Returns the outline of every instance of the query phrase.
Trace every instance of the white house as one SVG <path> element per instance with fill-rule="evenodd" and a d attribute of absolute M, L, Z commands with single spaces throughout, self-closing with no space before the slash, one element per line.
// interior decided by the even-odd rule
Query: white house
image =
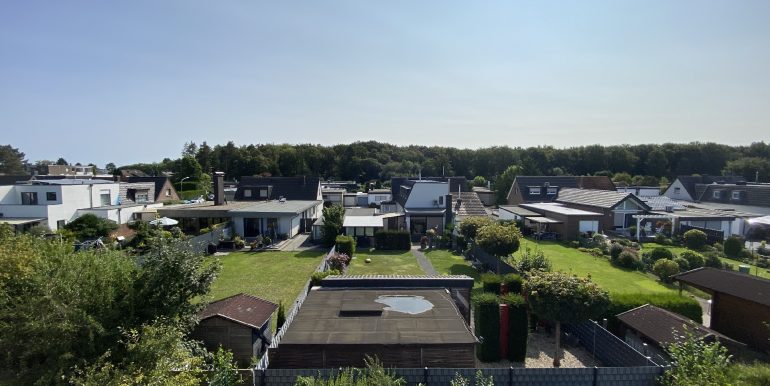
<path fill-rule="evenodd" d="M 452 197 L 450 193 L 450 183 L 430 180 L 398 180 L 398 185 L 393 187 L 394 197 L 400 212 L 405 214 L 405 225 L 412 235 L 412 239 L 418 239 L 429 229 L 437 229 L 439 234 L 443 233 L 445 226 L 452 221 Z"/>
<path fill-rule="evenodd" d="M 299 233 L 309 232 L 313 223 L 322 213 L 323 201 L 319 200 L 276 200 L 272 201 L 260 202 L 227 211 L 233 223 L 235 232 L 247 238 L 263 235 L 273 238 L 284 236 L 290 239 Z"/>

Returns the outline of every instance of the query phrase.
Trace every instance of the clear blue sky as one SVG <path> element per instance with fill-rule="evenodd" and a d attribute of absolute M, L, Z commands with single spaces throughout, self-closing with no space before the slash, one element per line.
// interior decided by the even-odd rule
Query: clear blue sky
<path fill-rule="evenodd" d="M 398 144 L 430 144 L 460 147 L 605 144 L 710 141 L 737 145 L 770 138 L 770 1 L 641 1 L 344 1 L 59 1 L 7 0 L 0 2 L 0 144 L 9 143 L 27 153 L 29 160 L 65 158 L 72 162 L 118 163 L 145 162 L 178 156 L 185 141 L 216 143 L 344 143 L 371 139 Z"/>

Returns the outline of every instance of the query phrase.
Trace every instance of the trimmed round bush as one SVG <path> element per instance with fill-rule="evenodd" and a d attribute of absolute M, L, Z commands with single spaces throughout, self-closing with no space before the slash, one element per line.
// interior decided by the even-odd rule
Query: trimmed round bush
<path fill-rule="evenodd" d="M 612 243 L 609 249 L 609 253 L 611 258 L 613 259 L 617 259 L 624 249 L 622 245 L 618 243 Z"/>
<path fill-rule="evenodd" d="M 620 253 L 617 259 L 613 261 L 617 266 L 629 269 L 636 269 L 640 266 L 641 262 L 637 255 L 630 251 L 624 251 Z"/>
<path fill-rule="evenodd" d="M 724 268 L 724 263 L 720 260 L 717 252 L 712 252 L 704 255 L 704 266 L 709 267 L 721 269 Z"/>
<path fill-rule="evenodd" d="M 661 281 L 666 283 L 670 283 L 673 276 L 679 273 L 679 265 L 672 260 L 668 259 L 662 259 L 655 262 L 652 269 L 653 273 L 659 277 Z"/>
<path fill-rule="evenodd" d="M 649 254 L 649 258 L 653 261 L 657 261 L 662 259 L 666 259 L 673 260 L 674 256 L 672 252 L 668 249 L 660 247 L 655 247 L 657 248 L 652 249 Z"/>
<path fill-rule="evenodd" d="M 509 294 L 521 294 L 523 286 L 523 279 L 520 275 L 516 274 L 507 274 L 503 276 L 502 281 L 506 286 Z"/>
<path fill-rule="evenodd" d="M 683 236 L 686 247 L 693 250 L 700 250 L 706 245 L 708 237 L 705 232 L 696 229 L 692 229 L 686 232 L 685 232 Z"/>
<path fill-rule="evenodd" d="M 500 294 L 500 286 L 502 282 L 502 278 L 498 275 L 490 273 L 481 274 L 481 278 L 483 290 L 485 292 L 496 294 Z"/>
<path fill-rule="evenodd" d="M 684 258 L 688 263 L 689 269 L 696 269 L 704 266 L 705 262 L 704 256 L 696 252 L 689 250 L 687 250 L 680 253 L 679 257 Z"/>
<path fill-rule="evenodd" d="M 679 266 L 679 270 L 682 272 L 687 271 L 690 269 L 689 262 L 685 259 L 681 257 L 674 258 L 674 262 Z"/>
<path fill-rule="evenodd" d="M 744 246 L 744 241 L 740 238 L 735 236 L 731 236 L 725 240 L 723 245 L 725 254 L 730 257 L 735 258 L 739 257 Z"/>

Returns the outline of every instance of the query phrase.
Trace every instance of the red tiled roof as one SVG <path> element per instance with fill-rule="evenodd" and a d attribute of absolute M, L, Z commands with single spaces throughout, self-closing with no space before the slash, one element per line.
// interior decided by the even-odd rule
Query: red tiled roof
<path fill-rule="evenodd" d="M 232 321 L 258 329 L 262 327 L 269 319 L 272 314 L 278 307 L 276 304 L 254 296 L 242 293 L 210 303 L 205 309 L 197 315 L 202 320 L 217 316 L 223 317 Z"/>

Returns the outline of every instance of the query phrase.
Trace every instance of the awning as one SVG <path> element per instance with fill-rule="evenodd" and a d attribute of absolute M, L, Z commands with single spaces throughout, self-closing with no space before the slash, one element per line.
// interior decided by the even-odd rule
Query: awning
<path fill-rule="evenodd" d="M 28 224 L 38 222 L 44 221 L 47 219 L 45 218 L 18 218 L 2 217 L 4 218 L 0 218 L 0 223 L 8 224 L 13 226 L 20 225 Z"/>
<path fill-rule="evenodd" d="M 532 217 L 527 219 L 529 220 L 529 221 L 537 223 L 546 224 L 551 224 L 564 223 L 561 221 L 546 217 Z"/>
<path fill-rule="evenodd" d="M 383 218 L 380 216 L 346 216 L 343 223 L 343 227 L 383 227 Z"/>

